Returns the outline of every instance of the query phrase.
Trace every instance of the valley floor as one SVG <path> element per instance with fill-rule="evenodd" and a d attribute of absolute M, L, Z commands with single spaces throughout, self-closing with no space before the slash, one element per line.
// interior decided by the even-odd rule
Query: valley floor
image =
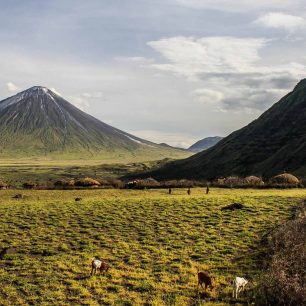
<path fill-rule="evenodd" d="M 306 190 L 299 189 L 283 190 L 260 190 L 218 189 L 212 188 L 210 194 L 206 195 L 204 189 L 194 188 L 188 197 L 185 189 L 174 189 L 172 195 L 168 195 L 168 190 L 73 190 L 69 191 L 23 190 L 0 190 L 0 248 L 10 246 L 11 250 L 0 262 L 0 305 L 181 305 L 226 305 L 236 303 L 241 306 L 251 300 L 251 292 L 246 294 L 234 302 L 231 297 L 231 281 L 234 276 L 245 276 L 256 283 L 256 278 L 260 271 L 258 264 L 259 242 L 262 235 L 277 224 L 284 222 L 291 214 L 293 209 L 306 195 Z M 209 269 L 214 277 L 215 288 L 206 295 L 196 293 L 196 267 L 202 270 Z M 112 266 L 107 274 L 90 277 L 90 263 L 93 256 L 104 259 Z M 239 202 L 245 205 L 245 209 L 233 211 L 220 211 L 221 207 L 234 202 Z M 25 198 L 19 200 L 11 198 L 21 191 Z M 76 203 L 77 196 L 83 199 Z"/>

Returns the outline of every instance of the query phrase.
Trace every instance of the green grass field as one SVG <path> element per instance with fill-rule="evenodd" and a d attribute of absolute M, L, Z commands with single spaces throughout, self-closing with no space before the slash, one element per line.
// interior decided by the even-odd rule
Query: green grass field
<path fill-rule="evenodd" d="M 306 190 L 299 189 L 283 190 L 250 190 L 212 189 L 209 195 L 204 195 L 204 189 L 192 189 L 191 196 L 187 196 L 185 189 L 175 189 L 172 195 L 168 195 L 166 190 L 147 190 L 139 191 L 129 190 L 31 191 L 21 191 L 26 197 L 21 200 L 11 199 L 19 191 L 9 190 L 0 191 L 0 247 L 13 246 L 14 250 L 0 261 L 0 305 L 205 305 L 226 305 L 234 303 L 231 298 L 231 279 L 235 276 L 246 276 L 254 281 L 260 272 L 256 258 L 260 236 L 270 228 L 285 221 L 302 198 L 306 198 Z M 206 295 L 196 295 L 196 267 L 210 270 L 214 277 L 215 288 Z M 106 275 L 89 277 L 92 256 L 98 256 L 109 262 L 111 268 Z M 246 207 L 242 210 L 221 212 L 219 208 L 234 202 L 243 202 Z M 248 304 L 248 297 L 244 296 L 237 301 L 237 305 Z M 75 197 L 82 197 L 82 201 L 74 202 Z"/>
<path fill-rule="evenodd" d="M 133 173 L 148 170 L 166 163 L 169 159 L 150 161 L 143 161 L 124 163 L 114 159 L 109 161 L 103 160 L 63 160 L 59 161 L 53 160 L 46 160 L 38 159 L 36 160 L 17 159 L 13 160 L 0 160 L 0 180 L 10 185 L 18 188 L 22 186 L 23 183 L 31 181 L 43 186 L 61 179 L 74 178 L 79 178 L 85 176 L 103 178 L 116 178 Z"/>

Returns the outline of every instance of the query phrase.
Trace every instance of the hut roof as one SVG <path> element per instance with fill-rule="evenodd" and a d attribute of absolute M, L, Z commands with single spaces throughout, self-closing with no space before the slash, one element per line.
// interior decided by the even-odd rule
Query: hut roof
<path fill-rule="evenodd" d="M 245 180 L 247 183 L 252 184 L 256 184 L 260 185 L 264 184 L 263 180 L 259 177 L 252 175 L 247 177 L 246 176 Z"/>
<path fill-rule="evenodd" d="M 89 177 L 84 177 L 86 178 L 82 178 L 75 181 L 75 185 L 78 186 L 85 186 L 83 187 L 90 186 L 100 186 L 101 184 L 100 182 L 96 180 Z"/>
<path fill-rule="evenodd" d="M 4 183 L 6 182 L 0 181 L 0 188 L 7 187 L 8 187 L 8 184 Z"/>
<path fill-rule="evenodd" d="M 299 183 L 299 179 L 295 176 L 291 174 L 287 173 L 283 173 L 275 176 L 271 179 L 272 183 L 285 184 L 297 184 Z"/>

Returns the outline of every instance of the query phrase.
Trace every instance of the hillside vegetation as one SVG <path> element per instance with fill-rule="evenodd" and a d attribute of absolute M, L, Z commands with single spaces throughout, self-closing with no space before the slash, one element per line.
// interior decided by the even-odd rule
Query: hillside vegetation
<path fill-rule="evenodd" d="M 208 179 L 235 175 L 242 176 L 255 175 L 263 177 L 271 177 L 284 171 L 292 173 L 299 176 L 306 176 L 306 162 L 305 158 L 306 144 L 306 78 L 296 86 L 294 90 L 285 96 L 257 119 L 243 128 L 234 132 L 227 137 L 223 139 L 213 147 L 197 154 L 187 159 L 173 162 L 158 170 L 149 174 L 158 179 L 186 178 L 191 179 Z"/>
<path fill-rule="evenodd" d="M 11 198 L 18 192 L 11 190 L 1 190 L 0 195 L 0 247 L 12 247 L 11 252 L 0 261 L 0 305 L 157 305 L 227 305 L 234 302 L 231 297 L 231 281 L 234 276 L 245 276 L 256 283 L 256 277 L 261 272 L 258 268 L 257 256 L 260 251 L 258 247 L 262 235 L 277 224 L 281 223 L 291 215 L 293 209 L 306 195 L 305 190 L 300 189 L 288 190 L 237 190 L 211 188 L 210 195 L 204 195 L 205 189 L 191 189 L 191 195 L 187 196 L 186 189 L 173 189 L 172 195 L 168 195 L 168 190 L 132 190 L 22 191 L 24 198 L 19 200 Z M 207 294 L 196 295 L 196 279 L 195 275 L 197 266 L 201 269 L 209 269 L 214 277 L 215 288 Z M 92 256 L 98 256 L 106 260 L 111 267 L 106 275 L 89 277 Z M 221 208 L 234 202 L 243 203 L 244 208 L 240 210 L 221 210 Z M 237 300 L 237 306 L 252 301 L 253 292 L 248 292 Z M 76 197 L 83 198 L 76 203 Z"/>

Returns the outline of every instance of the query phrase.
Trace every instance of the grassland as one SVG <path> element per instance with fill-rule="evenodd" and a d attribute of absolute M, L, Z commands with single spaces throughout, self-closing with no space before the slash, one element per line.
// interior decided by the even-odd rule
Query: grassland
<path fill-rule="evenodd" d="M 286 220 L 299 201 L 306 196 L 306 191 L 301 189 L 283 190 L 244 190 L 216 189 L 212 188 L 210 195 L 205 195 L 203 189 L 192 189 L 191 196 L 187 196 L 186 190 L 173 190 L 173 195 L 168 195 L 166 190 L 105 190 L 49 191 L 43 190 L 21 191 L 26 197 L 21 200 L 11 199 L 19 191 L 9 190 L 0 191 L 0 247 L 13 246 L 14 250 L 0 261 L 0 305 L 165 305 L 225 305 L 232 304 L 230 282 L 233 276 L 244 275 L 254 280 L 260 271 L 257 259 L 259 238 L 270 228 Z M 196 267 L 210 270 L 215 277 L 216 287 L 206 295 L 196 295 Z M 98 256 L 109 262 L 112 267 L 106 275 L 89 277 L 92 256 Z M 238 211 L 219 211 L 222 206 L 238 201 L 244 203 L 246 208 Z M 237 305 L 247 304 L 250 300 L 250 296 L 245 296 L 237 301 Z M 82 201 L 74 202 L 75 197 L 82 197 Z"/>
<path fill-rule="evenodd" d="M 107 160 L 58 160 L 28 159 L 12 160 L 8 159 L 0 161 L 0 180 L 1 180 L 12 186 L 21 187 L 24 182 L 34 182 L 44 186 L 50 182 L 54 182 L 61 179 L 73 178 L 77 178 L 85 176 L 102 178 L 117 178 L 132 173 L 151 169 L 165 163 L 170 159 L 165 159 L 157 161 L 147 161 L 123 163 L 119 163 L 117 159 Z"/>

